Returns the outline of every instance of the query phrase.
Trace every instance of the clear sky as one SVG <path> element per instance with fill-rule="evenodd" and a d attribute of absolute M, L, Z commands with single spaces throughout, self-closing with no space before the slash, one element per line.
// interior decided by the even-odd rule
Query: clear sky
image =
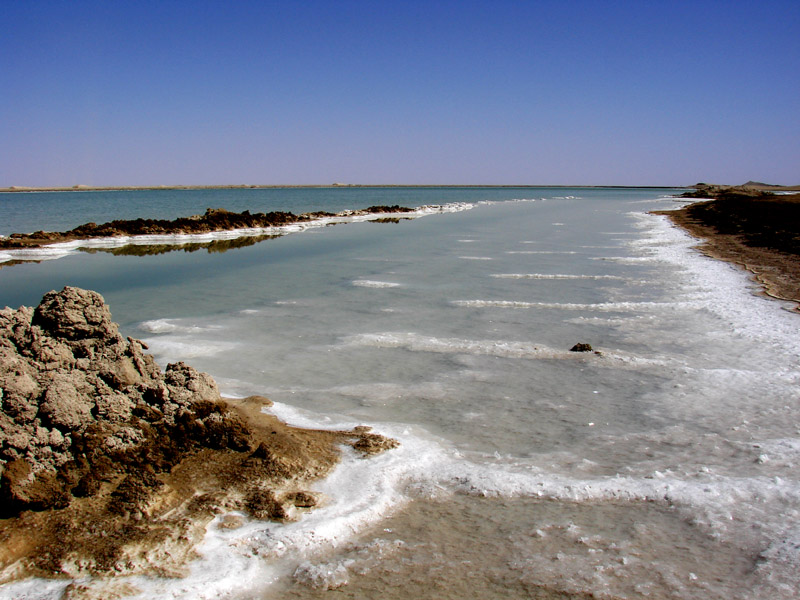
<path fill-rule="evenodd" d="M 402 183 L 683 185 L 697 182 L 742 183 L 750 179 L 788 185 L 800 183 L 800 1 L 503 1 L 245 1 L 72 1 L 0 0 L 0 186 L 97 185 Z"/>

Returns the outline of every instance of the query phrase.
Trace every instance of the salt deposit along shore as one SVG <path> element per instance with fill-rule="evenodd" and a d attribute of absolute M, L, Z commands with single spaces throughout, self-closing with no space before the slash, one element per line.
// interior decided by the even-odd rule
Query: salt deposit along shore
<path fill-rule="evenodd" d="M 218 252 L 254 244 L 264 240 L 308 229 L 361 221 L 384 222 L 397 222 L 401 219 L 411 219 L 433 214 L 455 212 L 471 209 L 472 204 L 459 202 L 442 205 L 426 205 L 413 208 L 379 205 L 361 209 L 349 209 L 335 213 L 324 211 L 309 212 L 296 215 L 290 212 L 251 213 L 247 210 L 237 213 L 220 208 L 214 209 L 208 208 L 204 214 L 174 219 L 147 219 L 115 220 L 100 224 L 89 222 L 67 231 L 37 231 L 29 233 L 13 233 L 7 236 L 0 236 L 0 267 L 15 264 L 62 258 L 80 251 L 93 252 L 100 251 L 118 254 L 135 254 L 160 253 L 182 248 L 191 251 L 204 247 L 210 252 Z"/>
<path fill-rule="evenodd" d="M 736 264 L 748 271 L 770 297 L 800 303 L 800 245 L 797 240 L 800 233 L 800 194 L 778 195 L 767 193 L 754 193 L 751 189 L 715 187 L 700 190 L 689 197 L 708 197 L 709 200 L 694 203 L 677 210 L 657 211 L 670 218 L 672 222 L 703 241 L 698 248 L 709 256 Z"/>
<path fill-rule="evenodd" d="M 46 294 L 38 307 L 0 310 L 0 488 L 0 584 L 29 577 L 64 578 L 138 574 L 180 576 L 205 533 L 206 524 L 221 514 L 223 526 L 234 530 L 244 522 L 244 516 L 290 522 L 326 499 L 313 490 L 313 481 L 330 473 L 345 445 L 365 458 L 396 446 L 397 442 L 359 427 L 349 431 L 320 431 L 290 427 L 261 410 L 272 403 L 265 398 L 221 399 L 215 380 L 183 363 L 169 364 L 163 374 L 141 341 L 121 336 L 102 297 L 95 292 L 69 287 Z"/>
<path fill-rule="evenodd" d="M 207 209 L 205 214 L 178 218 L 173 220 L 155 219 L 116 220 L 101 224 L 87 223 L 68 231 L 55 232 L 41 231 L 29 233 L 13 233 L 7 237 L 0 237 L 0 248 L 7 249 L 38 248 L 42 246 L 95 238 L 115 238 L 133 236 L 150 236 L 180 234 L 191 235 L 228 231 L 260 229 L 280 227 L 335 217 L 353 217 L 401 213 L 413 213 L 414 209 L 396 206 L 373 206 L 359 210 L 352 210 L 339 213 L 322 212 L 306 213 L 298 215 L 288 212 L 251 213 L 247 211 L 240 213 L 231 212 L 224 209 Z"/>

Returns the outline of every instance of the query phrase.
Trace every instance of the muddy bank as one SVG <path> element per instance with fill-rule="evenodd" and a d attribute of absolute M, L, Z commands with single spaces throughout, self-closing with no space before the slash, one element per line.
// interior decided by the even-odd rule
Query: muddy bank
<path fill-rule="evenodd" d="M 773 297 L 800 303 L 800 194 L 778 195 L 751 190 L 743 192 L 737 188 L 708 188 L 697 191 L 713 199 L 686 206 L 678 210 L 660 211 L 656 213 L 666 215 L 676 224 L 702 240 L 699 249 L 709 256 L 737 264 L 752 273 L 755 280 L 762 285 L 766 294 Z"/>
<path fill-rule="evenodd" d="M 261 410 L 271 402 L 261 397 L 222 400 L 213 378 L 182 363 L 168 365 L 163 373 L 140 341 L 121 336 L 102 297 L 94 292 L 69 287 L 46 294 L 38 308 L 2 309 L 0 317 L 0 583 L 25 576 L 67 576 L 146 573 L 180 575 L 207 523 L 219 512 L 238 511 L 258 519 L 292 520 L 324 500 L 310 488 L 312 481 L 327 474 L 337 462 L 344 444 L 365 457 L 396 446 L 396 442 L 359 427 L 352 431 L 316 431 L 289 427 Z M 244 519 L 232 516 L 224 524 L 236 528 Z"/>
<path fill-rule="evenodd" d="M 115 220 L 103 224 L 87 223 L 68 231 L 58 232 L 39 231 L 31 233 L 13 233 L 6 237 L 0 237 L 0 249 L 33 248 L 49 244 L 95 238 L 147 235 L 186 234 L 199 234 L 240 229 L 274 227 L 306 222 L 326 217 L 413 212 L 412 208 L 393 206 L 372 206 L 365 209 L 346 211 L 341 213 L 315 212 L 296 215 L 290 212 L 251 213 L 247 210 L 240 213 L 230 212 L 224 209 L 207 209 L 205 214 L 178 218 L 174 220 L 151 219 Z"/>

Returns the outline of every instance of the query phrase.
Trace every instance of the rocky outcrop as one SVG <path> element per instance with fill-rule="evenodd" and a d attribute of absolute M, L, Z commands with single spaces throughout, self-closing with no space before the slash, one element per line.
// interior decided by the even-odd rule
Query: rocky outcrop
<path fill-rule="evenodd" d="M 169 468 L 171 460 L 195 445 L 242 448 L 247 446 L 246 427 L 220 406 L 217 385 L 210 377 L 182 363 L 169 365 L 163 374 L 141 342 L 121 336 L 102 297 L 95 292 L 68 287 L 60 292 L 49 292 L 36 309 L 0 310 L 0 402 L 0 500 L 3 516 L 12 516 L 25 509 L 41 509 L 62 505 L 75 488 L 85 489 L 85 477 L 104 478 L 113 464 L 124 465 L 137 461 L 143 448 L 159 453 L 154 465 L 161 470 Z"/>
<path fill-rule="evenodd" d="M 7 237 L 0 237 L 0 248 L 8 249 L 37 247 L 42 245 L 73 240 L 96 238 L 145 235 L 184 234 L 196 234 L 243 229 L 273 227 L 306 222 L 324 217 L 345 216 L 356 216 L 374 214 L 412 212 L 412 208 L 393 206 L 373 206 L 363 209 L 346 211 L 336 214 L 322 211 L 297 215 L 290 212 L 251 213 L 246 210 L 240 213 L 231 212 L 221 208 L 217 209 L 208 208 L 204 214 L 178 218 L 174 220 L 154 219 L 116 220 L 99 225 L 93 222 L 87 223 L 68 231 L 60 232 L 39 231 L 31 233 L 13 233 Z"/>
<path fill-rule="evenodd" d="M 168 365 L 163 373 L 141 341 L 121 336 L 102 297 L 94 292 L 66 286 L 61 292 L 48 292 L 37 308 L 0 309 L 0 582 L 12 564 L 30 573 L 133 572 L 169 570 L 190 557 L 212 515 L 233 510 L 248 512 L 255 518 L 290 519 L 321 501 L 319 495 L 304 488 L 311 479 L 325 475 L 336 463 L 343 443 L 368 456 L 398 444 L 363 427 L 352 431 L 315 431 L 292 428 L 261 412 L 267 399 L 222 400 L 214 379 L 181 362 Z"/>

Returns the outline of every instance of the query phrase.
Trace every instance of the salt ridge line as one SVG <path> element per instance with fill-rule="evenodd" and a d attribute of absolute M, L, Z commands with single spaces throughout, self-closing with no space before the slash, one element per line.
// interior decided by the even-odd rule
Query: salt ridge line
<path fill-rule="evenodd" d="M 545 309 L 578 310 L 588 311 L 615 312 L 651 310 L 681 310 L 689 308 L 694 309 L 704 308 L 707 304 L 697 301 L 661 302 L 614 302 L 587 304 L 573 303 L 557 303 L 493 300 L 455 300 L 450 303 L 456 306 L 472 308 L 507 308 L 530 309 L 540 308 Z"/>
<path fill-rule="evenodd" d="M 145 337 L 141 340 L 147 344 L 159 364 L 165 364 L 191 358 L 214 356 L 223 353 L 229 353 L 241 347 L 241 343 L 236 341 L 228 341 L 201 339 L 190 336 L 169 336 Z"/>
<path fill-rule="evenodd" d="M 648 359 L 622 353 L 608 353 L 604 351 L 600 354 L 554 349 L 538 344 L 527 342 L 496 340 L 473 340 L 453 338 L 440 338 L 409 332 L 401 333 L 385 332 L 387 333 L 360 334 L 344 337 L 342 346 L 393 348 L 400 348 L 415 352 L 427 352 L 449 354 L 467 354 L 492 356 L 506 358 L 519 358 L 537 360 L 590 360 L 597 366 L 617 367 L 634 366 L 665 366 L 668 361 L 660 359 Z"/>
<path fill-rule="evenodd" d="M 220 326 L 208 325 L 203 326 L 194 324 L 188 325 L 179 324 L 176 319 L 171 319 L 164 318 L 144 321 L 138 324 L 138 329 L 147 333 L 153 334 L 174 333 L 197 333 L 207 331 L 220 329 Z"/>
<path fill-rule="evenodd" d="M 558 274 L 529 273 L 527 274 L 512 274 L 491 274 L 490 276 L 494 278 L 507 279 L 530 279 L 553 280 L 615 280 L 624 281 L 626 278 L 618 276 L 608 275 L 580 275 Z"/>
<path fill-rule="evenodd" d="M 701 306 L 731 324 L 738 333 L 775 347 L 780 347 L 792 364 L 797 366 L 800 361 L 800 340 L 797 335 L 799 321 L 797 314 L 789 311 L 795 304 L 755 295 L 748 290 L 753 286 L 749 273 L 731 264 L 707 257 L 695 248 L 697 241 L 681 229 L 671 223 L 667 216 L 637 213 L 629 213 L 637 221 L 636 225 L 651 242 L 654 259 L 680 268 L 685 275 L 688 289 L 701 290 L 703 299 Z"/>
<path fill-rule="evenodd" d="M 365 215 L 346 214 L 352 211 L 342 211 L 341 216 L 325 217 L 305 223 L 296 223 L 279 226 L 248 228 L 193 234 L 169 234 L 113 237 L 114 238 L 95 238 L 51 244 L 34 248 L 18 249 L 7 249 L 0 252 L 0 263 L 16 260 L 23 261 L 38 261 L 59 259 L 73 254 L 84 248 L 100 248 L 111 249 L 131 245 L 180 245 L 188 243 L 199 243 L 267 235 L 281 236 L 292 233 L 296 233 L 333 224 L 339 224 L 372 221 L 384 218 L 416 218 L 438 214 L 460 212 L 474 208 L 475 204 L 460 202 L 441 205 L 426 205 L 415 208 L 412 212 L 401 213 L 401 217 L 396 213 L 372 213 Z"/>
<path fill-rule="evenodd" d="M 655 256 L 637 256 L 633 257 L 617 256 L 606 256 L 602 257 L 590 257 L 590 260 L 606 261 L 615 262 L 622 264 L 636 264 L 652 262 L 657 262 L 661 259 Z"/>
<path fill-rule="evenodd" d="M 688 508 L 701 507 L 717 512 L 721 517 L 715 525 L 725 529 L 728 524 L 730 511 L 762 510 L 758 503 L 771 500 L 791 503 L 797 506 L 800 490 L 798 482 L 769 476 L 739 477 L 710 473 L 681 474 L 668 470 L 654 471 L 646 477 L 617 474 L 613 476 L 577 477 L 557 473 L 538 468 L 531 460 L 515 458 L 513 463 L 502 462 L 503 458 L 486 454 L 484 458 L 489 462 L 453 462 L 452 466 L 461 471 L 442 474 L 461 491 L 473 494 L 496 496 L 513 496 L 517 495 L 575 501 L 613 500 L 678 502 Z M 710 485 L 716 493 L 707 492 Z M 776 521 L 783 518 L 776 514 Z"/>
<path fill-rule="evenodd" d="M 525 251 L 507 251 L 504 253 L 509 254 L 532 255 L 536 254 L 553 255 L 573 255 L 578 253 L 575 251 L 555 251 L 535 250 L 533 251 L 527 250 Z"/>
<path fill-rule="evenodd" d="M 599 324 L 604 325 L 611 324 L 615 325 L 630 324 L 637 325 L 643 323 L 651 323 L 657 320 L 657 315 L 634 315 L 623 317 L 589 317 L 581 316 L 565 320 L 567 322 L 581 324 Z"/>
<path fill-rule="evenodd" d="M 524 198 L 518 198 L 506 200 L 482 200 L 477 202 L 478 205 L 490 205 L 508 203 L 544 202 L 551 200 L 579 200 L 583 197 L 571 196 L 553 196 L 555 197 Z"/>
<path fill-rule="evenodd" d="M 382 281 L 358 279 L 351 282 L 352 285 L 356 287 L 374 288 L 378 289 L 383 288 L 392 288 L 401 287 L 400 283 Z"/>

